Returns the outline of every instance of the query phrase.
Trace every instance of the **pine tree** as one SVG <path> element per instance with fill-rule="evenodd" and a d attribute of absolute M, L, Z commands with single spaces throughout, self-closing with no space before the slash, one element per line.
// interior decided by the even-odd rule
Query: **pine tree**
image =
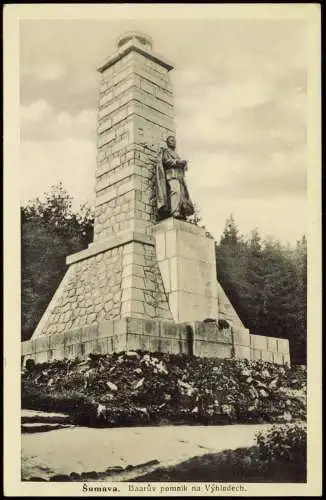
<path fill-rule="evenodd" d="M 247 244 L 246 290 L 246 302 L 248 321 L 251 326 L 251 332 L 254 334 L 264 335 L 265 319 L 264 288 L 264 274 L 263 251 L 260 234 L 258 228 L 252 230 L 250 238 Z"/>
<path fill-rule="evenodd" d="M 245 298 L 246 296 L 246 276 L 247 259 L 246 244 L 243 237 L 240 233 L 236 223 L 232 214 L 227 220 L 225 226 L 220 242 L 216 247 L 216 255 L 217 277 L 232 304 L 244 323 L 247 323 L 247 306 Z"/>
<path fill-rule="evenodd" d="M 289 339 L 292 363 L 296 361 L 293 348 L 297 334 L 297 306 L 295 298 L 298 284 L 297 277 L 297 270 L 291 254 L 287 249 L 281 246 L 279 242 L 271 243 L 267 241 L 264 252 L 265 267 L 264 288 L 264 299 L 266 315 L 266 335 L 274 336 Z"/>
<path fill-rule="evenodd" d="M 220 245 L 224 245 L 236 248 L 239 244 L 241 239 L 239 234 L 239 230 L 234 219 L 233 214 L 231 214 L 227 219 L 226 221 L 224 230 L 220 240 Z"/>

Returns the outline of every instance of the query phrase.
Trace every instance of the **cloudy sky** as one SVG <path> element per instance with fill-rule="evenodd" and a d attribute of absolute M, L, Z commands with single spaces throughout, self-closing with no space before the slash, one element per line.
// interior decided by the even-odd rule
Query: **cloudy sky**
<path fill-rule="evenodd" d="M 232 212 L 242 232 L 246 234 L 255 227 L 259 227 L 263 235 L 271 235 L 282 240 L 293 242 L 306 232 L 307 216 L 306 176 L 307 94 L 307 71 L 308 57 L 306 24 L 304 20 L 242 19 L 154 19 L 24 20 L 20 23 L 21 146 L 21 202 L 25 203 L 61 180 L 78 204 L 84 201 L 94 202 L 94 173 L 96 157 L 95 136 L 99 78 L 95 67 L 115 50 L 115 39 L 126 30 L 142 30 L 154 39 L 153 49 L 176 64 L 171 76 L 174 87 L 178 151 L 189 162 L 188 183 L 192 197 L 199 206 L 203 222 L 214 237 L 219 238 L 228 215 Z"/>

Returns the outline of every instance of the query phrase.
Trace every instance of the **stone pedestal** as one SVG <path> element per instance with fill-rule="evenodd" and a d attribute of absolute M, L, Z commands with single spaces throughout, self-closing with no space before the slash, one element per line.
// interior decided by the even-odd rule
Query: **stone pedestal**
<path fill-rule="evenodd" d="M 207 236 L 204 229 L 183 221 L 170 218 L 156 224 L 153 229 L 155 240 L 156 255 L 172 315 L 175 322 L 201 321 L 208 318 L 217 319 L 218 315 L 217 285 L 214 240 Z"/>

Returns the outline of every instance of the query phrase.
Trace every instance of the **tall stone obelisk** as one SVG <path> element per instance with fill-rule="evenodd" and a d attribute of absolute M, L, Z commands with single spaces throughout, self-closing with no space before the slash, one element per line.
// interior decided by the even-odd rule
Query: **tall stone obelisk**
<path fill-rule="evenodd" d="M 173 321 L 155 253 L 155 242 L 150 230 L 155 220 L 155 198 L 154 179 L 157 151 L 168 135 L 175 133 L 172 89 L 169 72 L 174 66 L 161 56 L 152 51 L 152 40 L 147 35 L 131 32 L 123 35 L 117 40 L 117 51 L 101 64 L 98 69 L 101 76 L 98 115 L 98 137 L 97 152 L 94 241 L 87 249 L 67 257 L 68 270 L 64 278 L 39 324 L 33 336 L 60 333 L 82 326 L 122 317 L 147 318 Z"/>
<path fill-rule="evenodd" d="M 94 242 L 130 230 L 146 234 L 148 226 L 155 222 L 152 183 L 157 150 L 161 146 L 168 135 L 175 133 L 173 99 L 169 71 L 173 68 L 172 64 L 152 51 L 152 40 L 147 36 L 128 32 L 117 40 L 118 51 L 106 60 L 98 69 L 101 75 L 99 111 L 98 116 L 98 163 L 96 173 L 96 197 Z"/>

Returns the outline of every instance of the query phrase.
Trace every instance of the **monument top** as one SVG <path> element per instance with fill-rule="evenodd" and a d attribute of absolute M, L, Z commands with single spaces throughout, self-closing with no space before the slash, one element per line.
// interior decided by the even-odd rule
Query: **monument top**
<path fill-rule="evenodd" d="M 101 73 L 117 62 L 131 51 L 137 52 L 153 62 L 162 66 L 169 71 L 175 66 L 164 57 L 152 51 L 153 42 L 151 37 L 143 33 L 136 31 L 128 31 L 118 37 L 116 43 L 116 52 L 107 58 L 97 69 Z"/>
<path fill-rule="evenodd" d="M 152 50 L 153 41 L 152 40 L 149 36 L 143 33 L 136 31 L 128 31 L 119 36 L 116 42 L 116 46 L 118 50 L 119 49 L 126 43 L 130 41 L 135 41 L 139 42 L 145 47 L 150 50 Z"/>

